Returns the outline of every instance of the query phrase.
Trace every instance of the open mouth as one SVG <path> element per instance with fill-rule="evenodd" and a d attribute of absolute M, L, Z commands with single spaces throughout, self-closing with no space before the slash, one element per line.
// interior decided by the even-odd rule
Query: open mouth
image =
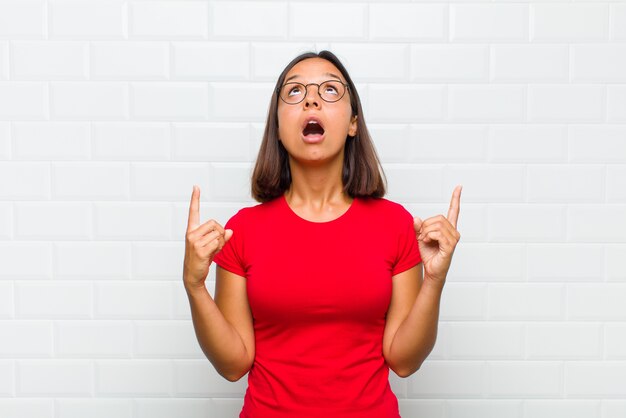
<path fill-rule="evenodd" d="M 309 121 L 306 125 L 303 130 L 303 136 L 306 137 L 311 136 L 311 137 L 324 134 L 324 130 L 322 126 L 318 123 L 314 121 Z"/>

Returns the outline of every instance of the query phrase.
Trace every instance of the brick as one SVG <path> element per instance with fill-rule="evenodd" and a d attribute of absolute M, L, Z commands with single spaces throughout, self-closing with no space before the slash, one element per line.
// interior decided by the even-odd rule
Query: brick
<path fill-rule="evenodd" d="M 88 58 L 89 54 L 88 44 L 84 42 L 30 41 L 12 42 L 12 72 L 14 79 L 37 80 L 87 79 Z"/>
<path fill-rule="evenodd" d="M 534 204 L 532 205 L 503 205 L 491 206 L 488 214 L 490 238 L 494 241 L 537 242 L 562 242 L 566 239 L 565 207 L 558 205 L 548 205 Z"/>
<path fill-rule="evenodd" d="M 523 359 L 523 326 L 519 324 L 461 323 L 449 323 L 447 330 L 447 346 L 449 358 L 464 360 L 474 359 L 478 360 L 486 358 L 491 359 Z"/>
<path fill-rule="evenodd" d="M 530 324 L 526 325 L 526 352 L 529 359 L 540 360 L 546 360 L 550 359 L 557 360 L 572 359 L 570 360 L 591 359 L 599 359 L 602 354 L 602 327 L 596 324 L 574 323 L 544 323 L 542 324 Z"/>
<path fill-rule="evenodd" d="M 8 79 L 9 75 L 9 43 L 0 41 L 0 80 L 4 80 Z"/>
<path fill-rule="evenodd" d="M 619 418 L 623 417 L 626 413 L 626 401 L 618 400 L 610 400 L 606 399 L 601 401 L 602 418 Z"/>
<path fill-rule="evenodd" d="M 376 122 L 397 122 L 440 121 L 445 118 L 445 91 L 443 86 L 403 84 L 370 84 L 369 89 L 369 96 L 370 104 L 368 114 L 369 121 Z"/>
<path fill-rule="evenodd" d="M 626 121 L 626 85 L 607 85 L 607 120 L 613 122 L 622 122 Z"/>
<path fill-rule="evenodd" d="M 7 160 L 11 158 L 12 151 L 11 136 L 11 124 L 8 122 L 0 122 L 0 160 Z"/>
<path fill-rule="evenodd" d="M 430 81 L 449 82 L 484 82 L 488 80 L 489 69 L 488 65 L 489 55 L 488 47 L 483 45 L 451 45 L 440 44 L 436 45 L 411 45 L 411 80 L 426 82 Z"/>
<path fill-rule="evenodd" d="M 626 375 L 626 362 L 604 361 L 587 361 L 583 362 L 565 362 L 565 395 L 569 397 L 619 397 L 623 398 L 626 394 L 626 387 L 623 383 Z"/>
<path fill-rule="evenodd" d="M 236 382 L 229 382 L 216 372 L 211 363 L 205 360 L 174 360 L 175 374 L 175 395 L 179 397 L 242 397 L 246 390 L 247 384 L 247 375 Z"/>
<path fill-rule="evenodd" d="M 150 360 L 136 360 L 99 360 L 95 362 L 96 372 L 96 395 L 101 396 L 130 396 L 138 397 L 155 396 L 159 397 L 170 396 L 172 392 L 172 383 L 174 379 L 172 361 Z"/>
<path fill-rule="evenodd" d="M 623 25 L 623 22 L 626 21 L 626 4 L 616 3 L 614 4 L 610 4 L 610 14 L 609 12 L 610 20 L 610 31 L 611 29 L 610 38 L 612 40 L 626 40 L 626 26 Z"/>
<path fill-rule="evenodd" d="M 482 165 L 476 164 L 471 166 L 465 165 L 449 165 L 444 168 L 444 178 L 443 187 L 446 192 L 446 201 L 448 201 L 448 191 L 453 190 L 456 185 L 463 184 L 463 201 L 471 203 L 476 202 L 480 203 L 493 202 L 521 202 L 523 198 L 523 167 L 514 165 Z"/>
<path fill-rule="evenodd" d="M 568 240 L 574 242 L 581 242 L 581 241 L 598 243 L 617 242 L 626 242 L 626 217 L 624 217 L 626 206 L 622 205 L 570 205 L 567 212 Z"/>
<path fill-rule="evenodd" d="M 247 163 L 212 163 L 210 166 L 210 194 L 208 194 L 211 200 L 240 201 L 244 202 L 250 200 L 250 187 L 251 175 L 253 167 Z"/>
<path fill-rule="evenodd" d="M 492 45 L 491 50 L 490 61 L 491 65 L 490 69 L 491 81 L 502 82 L 535 82 L 539 83 L 552 82 L 569 82 L 569 51 L 567 45 L 547 45 L 535 44 L 529 45 L 519 44 L 517 45 Z"/>
<path fill-rule="evenodd" d="M 487 153 L 487 129 L 483 127 L 469 126 L 428 126 L 410 125 L 410 140 L 407 154 L 406 147 L 404 153 L 409 155 L 411 162 L 439 162 L 443 163 L 456 162 L 464 163 L 475 162 L 485 162 Z"/>
<path fill-rule="evenodd" d="M 23 239 L 63 240 L 90 239 L 92 226 L 92 211 L 91 204 L 87 202 L 24 202 L 15 204 L 15 223 L 16 237 Z"/>
<path fill-rule="evenodd" d="M 11 202 L 5 203 L 0 203 L 0 239 L 11 239 L 13 234 L 13 208 Z"/>
<path fill-rule="evenodd" d="M 288 17 L 288 4 L 282 3 L 250 1 L 235 2 L 218 1 L 210 3 L 210 14 L 211 18 L 210 29 L 210 37 L 217 39 L 285 39 L 288 29 L 288 22 L 293 22 L 295 17 Z M 263 20 L 258 18 L 264 16 Z"/>
<path fill-rule="evenodd" d="M 174 160 L 198 161 L 253 162 L 255 157 L 252 147 L 251 134 L 249 125 L 242 123 L 175 123 L 173 127 L 173 133 L 172 156 Z"/>
<path fill-rule="evenodd" d="M 484 366 L 483 362 L 475 361 L 431 361 L 427 360 L 422 365 L 419 372 L 411 376 L 408 388 L 408 395 L 412 398 L 439 398 L 462 397 L 480 397 L 484 391 Z"/>
<path fill-rule="evenodd" d="M 129 79 L 160 80 L 168 78 L 170 62 L 169 55 L 169 45 L 165 42 L 93 42 L 91 48 L 91 79 Z M 140 4 L 151 4 L 153 2 Z"/>
<path fill-rule="evenodd" d="M 47 117 L 48 95 L 45 83 L 41 82 L 21 82 L 0 82 L 0 119 L 17 120 L 31 120 L 44 119 Z"/>
<path fill-rule="evenodd" d="M 4 199 L 26 200 L 41 199 L 49 199 L 50 195 L 50 166 L 48 163 L 28 162 L 4 162 L 0 168 L 0 197 Z M 15 179 L 21 179 L 17 183 Z"/>
<path fill-rule="evenodd" d="M 94 279 L 98 280 L 127 279 L 131 277 L 131 247 L 129 243 L 109 242 L 94 242 L 66 243 L 60 242 L 54 244 L 54 254 L 55 266 L 54 277 L 60 279 L 74 279 L 79 280 Z"/>
<path fill-rule="evenodd" d="M 477 417 L 492 418 L 521 418 L 521 414 L 523 405 L 521 400 L 501 400 L 489 399 L 487 400 L 474 399 L 470 400 L 450 400 L 446 401 L 446 409 L 447 413 L 446 418 L 473 418 Z"/>
<path fill-rule="evenodd" d="M 85 417 L 96 418 L 107 418 L 111 417 L 122 418 L 132 418 L 133 404 L 133 400 L 109 399 L 56 399 L 56 405 L 58 418 L 81 418 Z"/>
<path fill-rule="evenodd" d="M 537 125 L 509 125 L 505 126 L 491 126 L 489 130 L 489 162 L 516 162 L 520 163 L 543 162 L 565 162 L 567 158 L 567 129 L 561 126 Z"/>
<path fill-rule="evenodd" d="M 525 87 L 518 85 L 490 85 L 449 85 L 448 90 L 449 112 L 450 120 L 462 122 L 470 121 L 475 122 L 479 121 L 500 122 L 523 122 L 525 111 Z"/>
<path fill-rule="evenodd" d="M 610 166 L 606 167 L 606 188 L 607 202 L 612 203 L 626 203 L 626 165 L 622 166 Z"/>
<path fill-rule="evenodd" d="M 604 202 L 605 168 L 601 166 L 575 165 L 569 165 L 545 165 L 531 166 L 527 168 L 528 177 L 528 201 L 541 203 L 546 202 Z"/>
<path fill-rule="evenodd" d="M 91 361 L 83 360 L 58 360 L 24 360 L 18 361 L 18 372 L 17 386 L 19 396 L 38 396 L 42 397 L 63 396 L 72 396 L 76 397 L 92 395 L 94 374 Z"/>
<path fill-rule="evenodd" d="M 65 321 L 56 321 L 55 328 L 55 354 L 60 357 L 80 358 L 119 357 L 131 357 L 132 353 L 133 337 L 132 325 L 130 321 Z"/>
<path fill-rule="evenodd" d="M 129 196 L 130 169 L 127 163 L 104 162 L 100 163 L 93 162 L 57 163 L 52 163 L 52 188 L 54 198 L 60 200 L 85 200 L 89 199 L 108 200 L 127 200 Z"/>
<path fill-rule="evenodd" d="M 604 324 L 604 338 L 605 358 L 611 360 L 622 360 L 626 359 L 626 325 L 622 324 Z"/>
<path fill-rule="evenodd" d="M 171 119 L 175 120 L 188 119 L 206 119 L 208 115 L 209 94 L 206 84 L 202 83 L 182 82 L 157 83 L 148 82 L 144 83 L 131 83 L 132 117 L 142 119 Z"/>
<path fill-rule="evenodd" d="M 13 418 L 55 418 L 55 407 L 53 399 L 36 399 L 32 398 L 26 399 L 20 399 L 14 398 L 12 399 L 0 399 L 0 415 Z"/>
<path fill-rule="evenodd" d="M 581 44 L 572 46 L 572 81 L 593 81 L 605 83 L 614 82 L 622 82 L 626 81 L 626 45 L 612 44 Z"/>
<path fill-rule="evenodd" d="M 365 4 L 359 3 L 328 3 L 290 3 L 288 20 L 290 24 L 289 29 L 290 38 L 299 39 L 299 38 L 312 39 L 316 41 L 328 39 L 334 40 L 338 39 L 364 39 L 367 35 L 366 18 L 367 20 L 367 8 Z M 311 24 L 311 10 L 327 10 L 332 11 L 334 17 L 330 19 L 316 19 L 315 24 Z M 286 20 L 279 22 L 285 24 Z"/>
<path fill-rule="evenodd" d="M 171 199 L 175 200 L 188 199 L 189 195 L 188 188 L 196 184 L 203 186 L 209 174 L 209 166 L 205 163 L 143 163 L 140 162 L 131 164 L 131 192 L 134 199 L 143 200 L 154 200 Z"/>
<path fill-rule="evenodd" d="M 528 89 L 528 117 L 531 122 L 573 122 L 577 123 L 602 121 L 604 117 L 604 90 L 602 86 L 592 85 L 531 85 Z"/>
<path fill-rule="evenodd" d="M 52 277 L 52 246 L 48 243 L 24 242 L 13 242 L 0 243 L 0 278 L 21 279 L 48 279 Z"/>
<path fill-rule="evenodd" d="M 171 283 L 134 283 L 98 283 L 95 287 L 95 317 L 99 319 L 169 319 L 172 311 Z"/>
<path fill-rule="evenodd" d="M 90 156 L 90 127 L 88 122 L 17 122 L 13 124 L 14 148 L 14 160 L 41 160 L 45 161 L 58 160 L 88 160 Z"/>
<path fill-rule="evenodd" d="M 608 4 L 579 3 L 567 4 L 534 4 L 530 6 L 531 41 L 562 41 L 566 42 L 604 40 L 608 38 Z"/>
<path fill-rule="evenodd" d="M 261 80 L 276 83 L 278 76 L 292 59 L 304 52 L 312 51 L 316 51 L 315 44 L 311 42 L 282 42 L 278 43 L 270 42 L 253 42 L 251 45 L 251 58 L 252 78 L 256 80 Z"/>
<path fill-rule="evenodd" d="M 10 321 L 0 321 L 0 339 L 4 342 L 0 347 L 0 356 L 5 357 L 15 357 L 19 358 L 32 357 L 51 357 L 53 352 L 53 336 L 52 323 L 49 321 L 31 321 L 14 320 Z"/>
<path fill-rule="evenodd" d="M 13 283 L 7 282 L 8 283 L 0 282 L 0 319 L 6 319 L 14 317 L 14 294 Z"/>
<path fill-rule="evenodd" d="M 34 318 L 38 319 L 55 318 L 91 318 L 92 314 L 92 285 L 88 283 L 71 283 L 57 281 L 50 283 L 39 282 L 29 283 L 16 283 L 16 313 L 19 318 Z"/>
<path fill-rule="evenodd" d="M 352 79 L 363 82 L 376 81 L 404 81 L 408 80 L 409 63 L 410 58 L 408 45 L 398 44 L 341 43 L 340 43 L 333 43 L 330 47 L 332 51 L 340 60 L 347 69 Z"/>
<path fill-rule="evenodd" d="M 212 121 L 216 121 L 241 122 L 245 123 L 254 122 L 261 122 L 265 123 L 267 117 L 267 113 L 274 85 L 266 84 L 223 83 L 217 82 L 209 84 L 209 114 Z M 247 103 L 243 108 L 240 103 Z"/>
<path fill-rule="evenodd" d="M 0 360 L 0 396 L 15 396 L 15 371 L 14 362 L 9 360 Z"/>
<path fill-rule="evenodd" d="M 211 412 L 212 411 L 218 416 L 228 417 L 229 416 L 236 416 L 242 410 L 243 400 L 238 398 L 232 399 L 224 399 L 216 398 L 212 400 Z"/>
<path fill-rule="evenodd" d="M 486 373 L 488 377 L 490 395 L 498 397 L 524 398 L 529 397 L 546 397 L 550 398 L 559 397 L 562 393 L 562 364 L 557 362 L 507 361 L 505 362 L 490 362 L 486 367 Z"/>
<path fill-rule="evenodd" d="M 595 162 L 603 164 L 612 163 L 626 163 L 626 142 L 624 139 L 626 136 L 626 127 L 615 125 L 613 126 L 608 125 L 604 126 L 569 126 L 569 159 L 573 162 Z"/>
<path fill-rule="evenodd" d="M 405 202 L 440 201 L 442 198 L 442 168 L 435 166 L 428 166 L 416 167 L 412 165 L 388 164 L 384 168 L 388 184 L 388 193 L 387 198 L 394 200 L 400 200 Z"/>
<path fill-rule="evenodd" d="M 141 358 L 187 358 L 206 359 L 197 341 L 192 321 L 135 321 L 134 326 L 134 336 L 135 356 Z"/>
<path fill-rule="evenodd" d="M 600 401 L 574 400 L 552 400 L 526 400 L 524 403 L 524 418 L 599 418 L 600 406 Z"/>
<path fill-rule="evenodd" d="M 626 252 L 626 246 L 622 245 L 605 245 L 606 257 L 606 272 L 608 280 L 617 281 L 626 281 L 626 265 L 623 261 L 623 257 Z"/>
<path fill-rule="evenodd" d="M 626 297 L 626 284 L 572 284 L 568 285 L 567 294 L 568 319 L 577 320 L 626 320 L 626 306 L 623 302 Z"/>
<path fill-rule="evenodd" d="M 476 244 L 464 243 L 458 245 L 454 256 L 453 271 L 449 272 L 449 281 L 520 281 L 524 278 L 525 264 L 525 252 L 523 247 L 519 245 L 505 245 L 499 244 L 491 245 L 482 243 Z"/>
<path fill-rule="evenodd" d="M 51 112 L 54 119 L 84 119 L 91 120 L 126 119 L 128 114 L 128 87 L 126 83 L 101 82 L 63 82 L 51 83 L 50 87 L 51 95 Z M 77 103 L 82 104 L 77 107 Z"/>
<path fill-rule="evenodd" d="M 395 163 L 408 163 L 410 158 L 408 151 L 413 144 L 414 140 L 409 137 L 409 125 L 403 124 L 374 124 L 368 124 L 368 130 L 382 164 Z"/>
<path fill-rule="evenodd" d="M 484 40 L 489 42 L 512 41 L 527 41 L 528 35 L 528 7 L 523 4 L 455 4 L 450 6 L 450 28 L 451 40 L 456 41 Z"/>
<path fill-rule="evenodd" d="M 181 261 L 185 257 L 184 242 L 178 242 L 148 243 L 136 243 L 132 246 L 133 266 L 133 276 L 135 279 L 142 278 L 150 280 L 160 279 L 171 280 L 181 280 L 182 266 Z"/>
<path fill-rule="evenodd" d="M 0 38 L 11 39 L 41 39 L 45 36 L 46 2 L 43 0 L 9 0 L 0 3 Z"/>
<path fill-rule="evenodd" d="M 109 203 L 95 203 L 94 234 L 98 239 L 149 240 L 169 239 L 171 235 L 171 206 L 164 202 L 160 203 L 136 202 L 129 203 L 117 202 Z"/>
<path fill-rule="evenodd" d="M 152 1 L 148 2 L 130 2 L 130 33 L 132 38 L 182 39 L 207 39 L 209 27 L 208 4 L 202 1 Z"/>
<path fill-rule="evenodd" d="M 94 0 L 87 3 L 79 0 L 50 0 L 48 8 L 50 37 L 60 39 L 82 38 L 93 39 L 124 39 L 127 35 L 127 2 L 123 0 Z"/>
<path fill-rule="evenodd" d="M 173 313 L 172 318 L 180 320 L 191 320 L 191 315 L 189 301 L 187 295 L 181 280 L 180 285 L 173 285 L 172 295 Z M 214 270 L 216 269 L 215 264 L 212 264 L 209 271 L 209 275 L 205 283 L 207 288 L 212 296 L 214 295 L 214 285 L 212 291 L 209 280 L 212 274 L 214 279 Z"/>
<path fill-rule="evenodd" d="M 135 161 L 148 160 L 170 160 L 170 124 L 162 122 L 95 122 L 93 126 L 93 140 L 94 146 L 93 150 L 94 158 L 102 160 L 131 160 Z"/>
<path fill-rule="evenodd" d="M 442 41 L 447 40 L 447 7 L 442 4 L 414 4 L 392 3 L 370 3 L 369 8 L 369 39 L 378 41 L 385 40 L 405 40 L 410 41 L 419 40 Z"/>
<path fill-rule="evenodd" d="M 247 80 L 250 76 L 250 45 L 246 42 L 175 42 L 172 46 L 172 75 L 173 79 L 196 80 Z"/>
<path fill-rule="evenodd" d="M 449 282 L 445 285 L 445 289 L 441 301 L 441 310 L 440 317 L 442 321 L 456 320 L 463 321 L 484 319 L 486 312 L 487 290 L 486 285 L 482 284 L 466 284 Z"/>
<path fill-rule="evenodd" d="M 211 399 L 141 399 L 135 401 L 137 418 L 167 418 L 175 416 L 182 416 L 190 418 L 205 418 L 216 412 Z M 218 416 L 231 416 L 227 414 L 220 415 Z"/>
<path fill-rule="evenodd" d="M 604 250 L 600 245 L 564 244 L 532 244 L 527 246 L 527 255 L 528 277 L 530 281 L 544 282 L 549 281 L 560 281 L 567 282 L 584 281 L 601 282 L 604 276 Z M 583 259 L 586 263 L 580 263 Z"/>
<path fill-rule="evenodd" d="M 490 284 L 488 288 L 488 300 L 487 307 L 490 319 L 499 320 L 524 320 L 528 321 L 545 320 L 559 320 L 563 318 L 565 310 L 564 293 L 565 289 L 563 285 L 551 284 Z"/>

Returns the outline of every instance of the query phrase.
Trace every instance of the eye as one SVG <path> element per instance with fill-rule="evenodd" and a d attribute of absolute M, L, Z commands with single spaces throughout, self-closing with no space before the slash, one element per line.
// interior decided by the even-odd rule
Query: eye
<path fill-rule="evenodd" d="M 288 90 L 288 95 L 291 96 L 295 94 L 300 94 L 300 86 L 294 86 Z"/>

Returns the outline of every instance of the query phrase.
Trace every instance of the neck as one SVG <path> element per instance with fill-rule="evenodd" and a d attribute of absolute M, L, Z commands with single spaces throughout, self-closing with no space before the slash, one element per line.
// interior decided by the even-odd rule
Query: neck
<path fill-rule="evenodd" d="M 285 195 L 289 203 L 295 206 L 307 206 L 320 208 L 330 204 L 331 206 L 340 205 L 353 201 L 343 190 L 342 174 L 343 164 L 343 152 L 340 157 L 330 164 L 310 165 L 303 165 L 296 161 L 290 158 L 291 184 Z"/>

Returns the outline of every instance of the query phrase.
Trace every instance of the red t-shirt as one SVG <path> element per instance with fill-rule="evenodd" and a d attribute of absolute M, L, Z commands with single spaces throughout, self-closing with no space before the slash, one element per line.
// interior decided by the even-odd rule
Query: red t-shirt
<path fill-rule="evenodd" d="M 289 206 L 283 195 L 269 202 L 241 209 L 225 225 L 235 233 L 213 261 L 230 272 L 246 277 L 248 298 L 253 318 L 255 341 L 255 359 L 248 376 L 248 385 L 240 418 L 400 418 L 397 398 L 391 390 L 388 379 L 389 369 L 383 357 L 382 344 L 386 313 L 390 303 L 393 276 L 415 266 L 421 261 L 411 215 L 404 207 L 387 199 L 355 198 L 347 211 L 337 219 L 327 222 L 312 222 L 299 217 Z"/>

